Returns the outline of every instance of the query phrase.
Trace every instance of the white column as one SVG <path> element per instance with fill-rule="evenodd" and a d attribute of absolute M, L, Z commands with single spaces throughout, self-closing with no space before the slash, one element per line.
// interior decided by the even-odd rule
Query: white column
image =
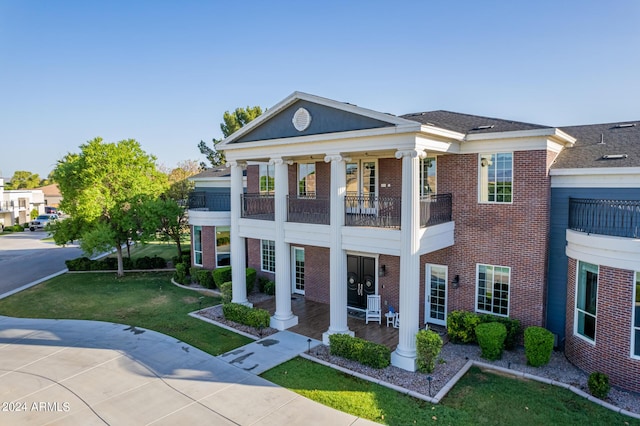
<path fill-rule="evenodd" d="M 252 306 L 247 299 L 246 284 L 246 259 L 245 238 L 240 237 L 239 228 L 239 222 L 241 215 L 241 196 L 243 193 L 243 170 L 246 164 L 237 162 L 227 162 L 227 166 L 231 168 L 230 207 L 230 215 L 231 223 L 230 230 L 231 252 L 232 280 L 232 302 Z"/>
<path fill-rule="evenodd" d="M 392 365 L 411 371 L 416 371 L 416 346 L 415 337 L 419 329 L 420 272 L 419 243 L 418 234 L 420 217 L 419 202 L 419 164 L 420 156 L 425 154 L 416 150 L 396 151 L 396 158 L 402 159 L 402 190 L 401 213 L 401 234 L 399 308 L 400 318 L 399 343 L 391 358 Z"/>
<path fill-rule="evenodd" d="M 331 234 L 330 257 L 330 323 L 329 328 L 323 335 L 323 342 L 329 345 L 329 335 L 334 334 L 348 334 L 353 336 L 354 332 L 349 330 L 347 323 L 347 288 L 346 281 L 347 275 L 346 252 L 342 248 L 342 229 L 344 225 L 344 198 L 346 191 L 346 163 L 351 159 L 338 155 L 327 155 L 324 160 L 331 163 L 330 202 L 330 230 Z"/>
<path fill-rule="evenodd" d="M 284 227 L 287 219 L 288 171 L 288 165 L 292 163 L 279 158 L 270 160 L 270 164 L 275 166 L 274 210 L 275 240 L 275 271 L 276 293 L 276 310 L 270 322 L 270 326 L 279 330 L 283 330 L 298 324 L 298 317 L 293 315 L 291 307 L 291 294 L 292 290 L 291 279 L 291 259 L 290 244 L 286 243 L 285 238 L 285 231 Z"/>

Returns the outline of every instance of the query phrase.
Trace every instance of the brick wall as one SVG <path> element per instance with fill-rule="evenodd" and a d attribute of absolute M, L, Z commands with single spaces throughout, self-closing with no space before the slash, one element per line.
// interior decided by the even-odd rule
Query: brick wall
<path fill-rule="evenodd" d="M 634 277 L 634 271 L 625 270 L 603 266 L 599 266 L 598 281 L 595 344 L 574 335 L 574 325 L 577 263 L 575 259 L 569 258 L 568 263 L 567 301 L 565 353 L 568 359 L 578 367 L 588 373 L 598 371 L 608 375 L 611 384 L 636 392 L 640 392 L 640 359 L 631 359 L 631 339 Z"/>
<path fill-rule="evenodd" d="M 202 226 L 201 229 L 202 261 L 202 268 L 207 269 L 216 269 L 216 228 L 211 226 Z M 192 266 L 197 266 L 194 264 L 195 258 L 192 244 L 191 248 L 192 262 Z M 191 235 L 193 235 L 193 226 L 190 227 Z"/>
<path fill-rule="evenodd" d="M 329 304 L 330 300 L 330 266 L 329 268 L 330 256 L 329 249 L 315 246 L 306 246 L 295 245 L 298 247 L 303 247 L 305 251 L 305 298 L 314 301 Z"/>

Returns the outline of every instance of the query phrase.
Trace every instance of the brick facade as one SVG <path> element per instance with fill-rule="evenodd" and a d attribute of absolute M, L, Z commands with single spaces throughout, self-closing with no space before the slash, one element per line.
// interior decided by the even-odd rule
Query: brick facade
<path fill-rule="evenodd" d="M 640 359 L 631 358 L 631 341 L 634 275 L 633 271 L 625 270 L 603 266 L 599 266 L 598 279 L 595 344 L 575 335 L 574 331 L 576 286 L 577 280 L 577 261 L 569 257 L 568 266 L 565 354 L 572 363 L 588 373 L 598 371 L 608 375 L 611 384 L 640 393 Z"/>
<path fill-rule="evenodd" d="M 201 226 L 202 260 L 202 268 L 211 270 L 216 268 L 216 228 L 212 226 Z M 194 264 L 195 258 L 192 247 L 192 266 L 201 266 Z M 193 235 L 193 226 L 190 227 L 191 235 Z"/>

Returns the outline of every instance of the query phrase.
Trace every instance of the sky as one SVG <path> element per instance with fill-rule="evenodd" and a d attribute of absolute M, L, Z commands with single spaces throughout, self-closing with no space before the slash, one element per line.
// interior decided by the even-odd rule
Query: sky
<path fill-rule="evenodd" d="M 222 137 L 220 125 L 224 111 L 257 105 L 268 109 L 297 90 L 383 112 L 400 115 L 413 112 L 443 110 L 557 126 L 640 120 L 640 0 L 432 1 L 325 0 L 321 1 L 172 1 L 0 0 L 0 176 L 10 178 L 17 169 L 47 176 L 67 153 L 80 152 L 80 145 L 99 136 L 109 143 L 133 138 L 162 165 L 171 168 L 186 160 L 204 161 L 197 143 Z"/>

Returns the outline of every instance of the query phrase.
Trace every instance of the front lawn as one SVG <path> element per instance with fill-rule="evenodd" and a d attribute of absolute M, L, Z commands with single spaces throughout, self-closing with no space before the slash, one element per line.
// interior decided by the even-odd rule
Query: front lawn
<path fill-rule="evenodd" d="M 351 376 L 302 358 L 296 358 L 261 374 L 267 380 L 290 389 L 308 398 L 340 410 L 377 422 L 390 425 L 423 425 L 427 424 L 470 425 L 640 425 L 640 421 L 613 412 L 597 405 L 565 389 L 532 381 L 527 381 L 485 372 L 473 367 L 439 404 L 433 404 L 406 396 L 379 385 Z"/>
<path fill-rule="evenodd" d="M 126 273 L 124 278 L 117 278 L 114 273 L 82 273 L 80 274 L 64 274 L 39 285 L 11 296 L 0 301 L 0 314 L 16 317 L 98 320 L 142 327 L 169 335 L 214 355 L 221 354 L 253 341 L 248 338 L 188 316 L 187 314 L 202 307 L 212 306 L 221 302 L 217 297 L 204 296 L 196 292 L 179 288 L 170 283 L 171 273 Z"/>

